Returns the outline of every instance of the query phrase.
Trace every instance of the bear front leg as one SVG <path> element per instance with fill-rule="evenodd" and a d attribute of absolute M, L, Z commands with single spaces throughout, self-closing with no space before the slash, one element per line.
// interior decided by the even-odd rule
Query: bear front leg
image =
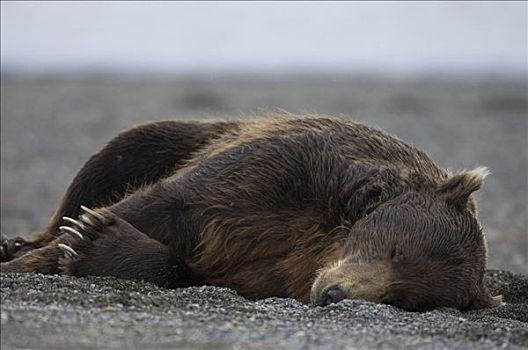
<path fill-rule="evenodd" d="M 81 206 L 83 212 L 77 220 L 65 216 L 64 220 L 68 224 L 59 228 L 69 235 L 68 240 L 57 245 L 64 254 L 59 260 L 59 267 L 63 272 L 75 276 L 112 276 L 123 279 L 142 280 L 167 288 L 172 288 L 203 284 L 198 276 L 190 270 L 181 259 L 172 255 L 168 246 L 150 238 L 125 221 L 106 209 L 94 210 Z"/>

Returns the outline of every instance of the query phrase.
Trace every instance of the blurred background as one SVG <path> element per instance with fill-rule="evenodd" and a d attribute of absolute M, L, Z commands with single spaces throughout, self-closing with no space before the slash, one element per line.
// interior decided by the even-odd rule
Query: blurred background
<path fill-rule="evenodd" d="M 479 194 L 480 216 L 489 239 L 490 267 L 528 273 L 528 223 L 527 2 L 176 2 L 17 2 L 1 1 L 1 231 L 8 235 L 23 235 L 44 227 L 78 168 L 114 134 L 136 123 L 168 118 L 189 119 L 217 117 L 238 118 L 273 111 L 328 114 L 361 121 L 377 126 L 419 146 L 444 168 L 459 169 L 485 165 L 493 172 Z"/>

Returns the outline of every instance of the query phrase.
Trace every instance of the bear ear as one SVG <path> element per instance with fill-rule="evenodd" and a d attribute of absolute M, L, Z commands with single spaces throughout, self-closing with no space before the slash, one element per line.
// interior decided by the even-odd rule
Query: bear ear
<path fill-rule="evenodd" d="M 446 201 L 448 203 L 460 209 L 464 209 L 468 207 L 469 196 L 474 192 L 481 188 L 484 180 L 490 173 L 488 169 L 484 167 L 479 167 L 473 170 L 461 172 L 451 176 L 443 183 L 438 186 L 437 191 Z"/>
<path fill-rule="evenodd" d="M 483 290 L 472 302 L 467 309 L 473 310 L 487 308 L 492 308 L 505 305 L 503 301 L 503 296 L 501 295 L 495 296 L 491 296 L 487 291 Z"/>

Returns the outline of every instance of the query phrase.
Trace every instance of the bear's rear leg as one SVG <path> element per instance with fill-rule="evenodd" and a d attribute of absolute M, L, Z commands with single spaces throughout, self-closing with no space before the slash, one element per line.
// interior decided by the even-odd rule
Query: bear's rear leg
<path fill-rule="evenodd" d="M 125 279 L 142 280 L 167 288 L 172 288 L 203 284 L 198 276 L 190 270 L 182 260 L 172 255 L 168 246 L 150 238 L 105 208 L 97 211 L 82 207 L 83 214 L 76 220 L 69 218 L 64 218 L 67 225 L 60 227 L 61 231 L 69 235 L 67 242 L 58 244 L 58 248 L 62 250 L 64 254 L 59 259 L 59 268 L 65 273 L 76 276 L 112 276 Z"/>
<path fill-rule="evenodd" d="M 25 254 L 25 253 L 34 249 L 42 247 L 44 245 L 39 241 L 28 241 L 21 237 L 8 238 L 7 236 L 1 234 L 0 239 L 0 262 L 4 262 L 12 260 Z"/>

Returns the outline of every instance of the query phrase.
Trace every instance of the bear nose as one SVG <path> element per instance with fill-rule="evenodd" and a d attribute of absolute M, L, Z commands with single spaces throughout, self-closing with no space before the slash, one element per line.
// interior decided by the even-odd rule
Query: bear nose
<path fill-rule="evenodd" d="M 337 303 L 342 300 L 346 298 L 346 294 L 343 290 L 342 288 L 337 285 L 333 285 L 325 289 L 322 293 L 320 300 L 319 306 L 326 306 L 333 303 Z"/>

